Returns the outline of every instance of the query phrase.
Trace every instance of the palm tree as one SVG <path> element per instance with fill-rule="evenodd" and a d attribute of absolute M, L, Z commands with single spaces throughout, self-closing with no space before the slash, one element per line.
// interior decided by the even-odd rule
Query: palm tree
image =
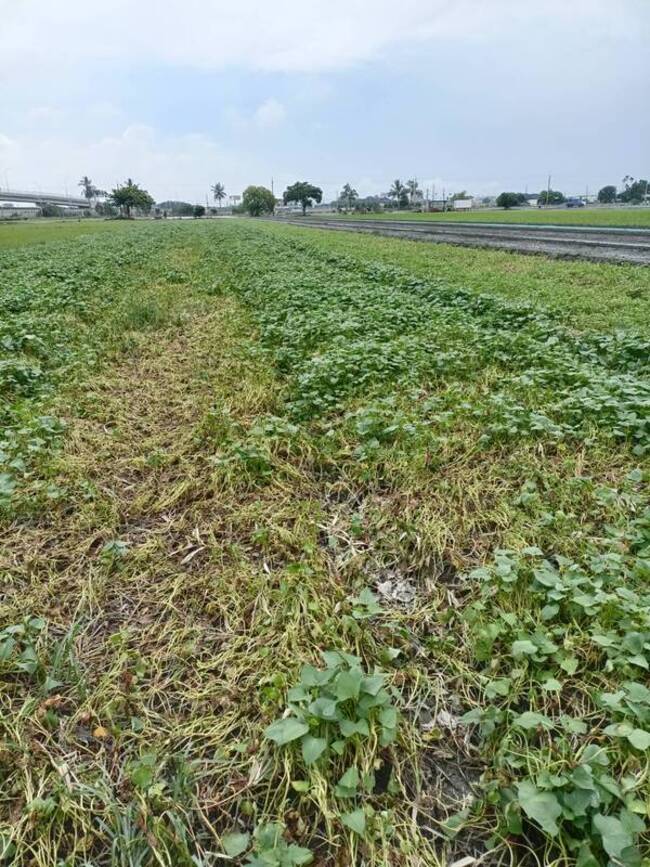
<path fill-rule="evenodd" d="M 213 194 L 214 200 L 218 202 L 220 208 L 222 202 L 226 195 L 225 187 L 221 182 L 217 182 L 210 188 Z"/>
<path fill-rule="evenodd" d="M 416 198 L 422 195 L 422 191 L 420 189 L 418 185 L 417 179 L 411 179 L 407 181 L 406 186 L 411 204 L 413 204 Z"/>
<path fill-rule="evenodd" d="M 89 200 L 93 198 L 97 193 L 97 191 L 89 177 L 84 175 L 78 184 L 83 190 L 84 197 Z"/>
<path fill-rule="evenodd" d="M 388 194 L 389 197 L 394 199 L 399 206 L 404 206 L 408 204 L 408 196 L 407 189 L 398 178 L 393 183 L 393 184 Z"/>
<path fill-rule="evenodd" d="M 345 202 L 347 208 L 349 211 L 352 207 L 355 200 L 358 199 L 358 192 L 348 183 L 346 183 L 343 188 L 340 194 L 340 201 Z"/>

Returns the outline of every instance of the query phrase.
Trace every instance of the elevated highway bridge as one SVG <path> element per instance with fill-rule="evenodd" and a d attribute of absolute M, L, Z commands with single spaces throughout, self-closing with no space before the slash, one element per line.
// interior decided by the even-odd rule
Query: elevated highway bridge
<path fill-rule="evenodd" d="M 52 204 L 62 207 L 68 207 L 90 209 L 91 205 L 89 201 L 85 198 L 58 194 L 54 194 L 41 191 L 24 191 L 0 188 L 0 202 L 6 201 L 11 202 L 42 203 Z"/>

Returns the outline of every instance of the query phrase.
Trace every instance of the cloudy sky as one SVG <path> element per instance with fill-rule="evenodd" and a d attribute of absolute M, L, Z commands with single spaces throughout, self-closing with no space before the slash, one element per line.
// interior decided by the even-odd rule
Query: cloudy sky
<path fill-rule="evenodd" d="M 417 177 L 423 186 L 490 194 L 505 189 L 539 191 L 551 171 L 554 186 L 572 194 L 650 171 L 650 0 L 277 0 L 0 0 L 0 187 L 73 191 L 82 173 L 106 188 L 130 175 L 157 197 L 203 201 L 210 184 L 221 180 L 231 194 L 250 183 L 275 184 L 276 193 L 298 178 L 314 181 L 331 197 L 348 180 L 363 194 L 386 190 L 393 178 Z"/>

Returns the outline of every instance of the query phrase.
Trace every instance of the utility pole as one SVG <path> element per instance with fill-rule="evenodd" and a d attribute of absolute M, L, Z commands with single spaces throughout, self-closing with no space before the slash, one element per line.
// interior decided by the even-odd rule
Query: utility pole
<path fill-rule="evenodd" d="M 271 191 L 273 195 L 274 193 L 274 179 L 275 178 L 271 177 Z"/>
<path fill-rule="evenodd" d="M 551 176 L 549 173 L 548 177 L 547 188 L 547 192 L 546 207 L 549 207 L 549 203 L 551 186 Z"/>

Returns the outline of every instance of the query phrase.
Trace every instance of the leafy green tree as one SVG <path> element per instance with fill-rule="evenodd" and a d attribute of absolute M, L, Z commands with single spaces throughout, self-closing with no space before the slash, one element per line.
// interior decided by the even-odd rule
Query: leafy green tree
<path fill-rule="evenodd" d="M 244 190 L 242 200 L 242 209 L 253 217 L 259 216 L 265 213 L 273 213 L 275 208 L 275 197 L 272 191 L 262 186 L 249 186 Z"/>
<path fill-rule="evenodd" d="M 408 207 L 409 200 L 407 187 L 399 179 L 395 179 L 388 194 L 389 198 L 394 199 L 398 207 L 403 208 Z"/>
<path fill-rule="evenodd" d="M 283 196 L 284 205 L 293 202 L 298 203 L 302 206 L 303 216 L 305 216 L 307 208 L 312 206 L 314 201 L 318 203 L 322 201 L 322 189 L 307 182 L 296 182 L 285 190 Z"/>
<path fill-rule="evenodd" d="M 113 189 L 110 196 L 111 202 L 120 209 L 121 213 L 129 219 L 133 208 L 145 213 L 149 213 L 154 203 L 154 201 L 150 194 L 129 178 L 124 184 Z"/>
<path fill-rule="evenodd" d="M 200 218 L 204 216 L 206 211 L 205 206 L 201 205 L 194 205 L 192 211 L 192 213 L 195 218 Z"/>
<path fill-rule="evenodd" d="M 642 179 L 636 180 L 627 174 L 623 179 L 624 189 L 619 195 L 620 201 L 627 203 L 638 204 L 644 201 L 650 191 L 650 185 L 647 179 Z"/>
<path fill-rule="evenodd" d="M 496 198 L 496 205 L 505 209 L 515 207 L 520 204 L 520 194 L 513 192 L 503 192 Z"/>
<path fill-rule="evenodd" d="M 215 201 L 217 202 L 219 207 L 221 207 L 221 201 L 225 198 L 226 194 L 225 186 L 222 183 L 218 182 L 211 187 L 211 189 Z"/>
<path fill-rule="evenodd" d="M 544 205 L 561 204 L 566 201 L 564 194 L 562 192 L 555 190 L 542 190 L 539 195 L 539 203 Z"/>
<path fill-rule="evenodd" d="M 348 183 L 346 183 L 340 193 L 339 200 L 349 211 L 354 205 L 354 204 L 358 199 L 358 192 Z"/>
<path fill-rule="evenodd" d="M 607 185 L 599 190 L 598 195 L 598 202 L 605 204 L 612 203 L 616 201 L 617 190 L 616 186 L 612 185 Z"/>

